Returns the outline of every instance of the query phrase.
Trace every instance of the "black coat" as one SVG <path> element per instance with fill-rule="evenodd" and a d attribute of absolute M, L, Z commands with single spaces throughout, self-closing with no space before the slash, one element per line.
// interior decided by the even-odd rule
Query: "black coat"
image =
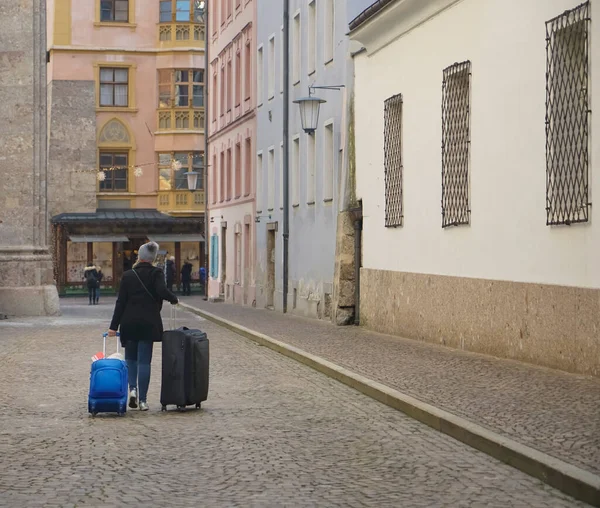
<path fill-rule="evenodd" d="M 190 263 L 186 262 L 183 266 L 181 272 L 182 278 L 182 282 L 191 282 L 191 276 L 193 267 Z"/>
<path fill-rule="evenodd" d="M 84 279 L 86 280 L 86 284 L 88 289 L 95 288 L 97 288 L 99 284 L 98 275 L 98 271 L 94 268 L 89 268 L 85 267 L 87 268 L 84 273 Z"/>
<path fill-rule="evenodd" d="M 174 281 L 175 277 L 175 266 L 173 261 L 169 260 L 166 263 L 166 275 L 167 283 L 168 285 L 172 285 Z"/>
<path fill-rule="evenodd" d="M 110 326 L 110 330 L 117 330 L 120 325 L 121 343 L 125 346 L 128 341 L 149 341 L 158 342 L 162 340 L 163 326 L 160 313 L 164 299 L 174 304 L 178 303 L 178 298 L 166 288 L 163 270 L 153 266 L 149 263 L 141 263 L 134 269 L 137 274 L 150 293 L 146 292 L 133 270 L 126 271 L 123 275 L 113 316 Z"/>

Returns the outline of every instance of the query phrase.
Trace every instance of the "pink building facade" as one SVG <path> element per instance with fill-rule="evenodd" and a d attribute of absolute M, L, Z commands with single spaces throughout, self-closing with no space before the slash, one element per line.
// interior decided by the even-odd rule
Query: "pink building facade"
<path fill-rule="evenodd" d="M 210 237 L 209 298 L 253 306 L 255 299 L 255 187 L 255 160 L 256 104 L 255 95 L 256 69 L 254 58 L 255 52 L 256 0 L 214 0 L 209 7 L 209 48 L 210 66 L 208 72 L 211 90 L 209 113 L 209 149 L 208 208 L 207 215 Z"/>

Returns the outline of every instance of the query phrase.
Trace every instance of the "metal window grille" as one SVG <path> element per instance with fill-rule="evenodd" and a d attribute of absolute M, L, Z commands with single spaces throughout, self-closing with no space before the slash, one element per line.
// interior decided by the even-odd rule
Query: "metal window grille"
<path fill-rule="evenodd" d="M 402 143 L 402 114 L 403 100 L 402 95 L 398 94 L 387 99 L 384 103 L 384 162 L 385 184 L 385 227 L 399 227 L 403 225 L 403 178 Z"/>
<path fill-rule="evenodd" d="M 546 167 L 546 199 L 547 225 L 569 225 L 573 223 L 587 222 L 589 218 L 589 189 L 588 185 L 589 147 L 589 70 L 588 66 L 589 48 L 590 2 L 586 2 L 546 23 Z"/>
<path fill-rule="evenodd" d="M 443 72 L 442 95 L 442 227 L 470 224 L 469 179 L 470 121 L 470 95 L 471 61 L 466 61 L 447 67 Z"/>

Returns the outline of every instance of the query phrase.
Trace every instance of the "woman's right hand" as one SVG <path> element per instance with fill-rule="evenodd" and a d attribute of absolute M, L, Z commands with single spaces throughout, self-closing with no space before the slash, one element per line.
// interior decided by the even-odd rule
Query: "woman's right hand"
<path fill-rule="evenodd" d="M 179 300 L 177 298 L 173 301 L 171 301 L 172 306 L 173 305 L 177 305 L 179 304 Z"/>

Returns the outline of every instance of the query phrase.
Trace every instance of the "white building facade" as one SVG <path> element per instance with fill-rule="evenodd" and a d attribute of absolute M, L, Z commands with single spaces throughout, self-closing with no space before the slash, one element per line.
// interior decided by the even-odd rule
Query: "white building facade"
<path fill-rule="evenodd" d="M 600 25 L 591 21 L 600 15 L 600 1 L 554 0 L 427 0 L 379 1 L 352 22 L 350 37 L 365 48 L 355 56 L 357 194 L 363 205 L 363 245 L 361 277 L 361 325 L 383 332 L 586 374 L 600 375 L 600 210 L 592 208 L 592 195 L 600 193 L 600 142 L 600 116 L 592 114 L 594 102 L 600 102 L 600 66 L 590 64 L 600 57 Z"/>
<path fill-rule="evenodd" d="M 309 95 L 309 86 L 342 86 L 335 90 L 316 89 L 314 94 L 327 101 L 322 104 L 317 129 L 311 136 L 303 132 L 297 103 L 290 103 L 289 126 L 289 197 L 290 211 L 288 313 L 331 320 L 335 316 L 334 281 L 336 257 L 336 233 L 338 214 L 344 206 L 347 159 L 348 108 L 352 82 L 352 60 L 349 54 L 347 0 L 290 0 L 289 83 L 291 101 Z M 256 282 L 256 306 L 279 310 L 283 309 L 283 76 L 286 71 L 283 66 L 283 2 L 279 0 L 258 0 L 257 37 L 257 81 L 256 242 L 257 247 Z M 369 0 L 361 0 L 365 7 Z"/>

